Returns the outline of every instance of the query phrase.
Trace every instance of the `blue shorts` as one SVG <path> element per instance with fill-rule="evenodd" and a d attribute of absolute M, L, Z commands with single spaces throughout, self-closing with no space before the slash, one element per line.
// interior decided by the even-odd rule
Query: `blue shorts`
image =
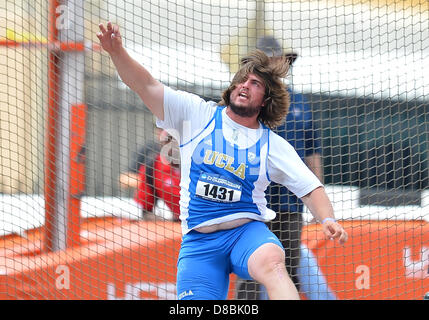
<path fill-rule="evenodd" d="M 200 300 L 224 300 L 227 296 L 229 284 L 229 274 L 234 273 L 244 279 L 251 279 L 248 269 L 248 260 L 251 255 L 257 248 L 266 243 L 274 243 L 283 248 L 279 240 L 268 228 L 263 222 L 257 221 L 252 221 L 239 227 L 232 229 L 219 231 L 206 234 L 195 231 L 191 231 L 183 237 L 182 243 L 177 265 L 177 294 L 179 300 L 191 299 Z"/>

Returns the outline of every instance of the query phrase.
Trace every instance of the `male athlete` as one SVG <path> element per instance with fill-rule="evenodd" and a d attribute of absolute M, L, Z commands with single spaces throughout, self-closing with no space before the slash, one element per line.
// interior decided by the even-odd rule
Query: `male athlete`
<path fill-rule="evenodd" d="M 289 97 L 281 79 L 287 74 L 288 64 L 283 61 L 273 64 L 262 51 L 256 51 L 241 60 L 241 66 L 228 89 L 223 93 L 221 103 L 207 102 L 193 94 L 173 90 L 154 79 L 144 67 L 130 57 L 123 47 L 119 27 L 108 22 L 107 28 L 100 24 L 100 31 L 97 35 L 104 50 L 108 52 L 123 81 L 136 92 L 157 118 L 157 125 L 169 131 L 180 144 L 181 162 L 180 218 L 182 222 L 183 239 L 177 266 L 177 293 L 179 299 L 225 299 L 228 291 L 229 275 L 232 272 L 245 279 L 253 279 L 266 287 L 270 299 L 299 299 L 298 293 L 285 268 L 284 250 L 278 239 L 267 227 L 264 222 L 274 218 L 275 213 L 266 207 L 265 191 L 270 181 L 281 183 L 303 200 L 316 219 L 322 223 L 325 236 L 343 243 L 348 239 L 346 231 L 335 220 L 332 206 L 320 182 L 301 160 L 291 145 L 274 133 L 269 128 L 277 126 L 285 118 L 289 104 Z"/>

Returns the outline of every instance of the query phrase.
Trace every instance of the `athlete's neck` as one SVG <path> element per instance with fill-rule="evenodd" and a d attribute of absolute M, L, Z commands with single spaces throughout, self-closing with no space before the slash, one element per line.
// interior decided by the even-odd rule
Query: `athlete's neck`
<path fill-rule="evenodd" d="M 258 119 L 258 115 L 257 115 L 250 117 L 244 117 L 240 116 L 233 112 L 229 106 L 226 109 L 226 114 L 230 119 L 239 124 L 248 128 L 253 129 L 258 129 L 260 125 L 257 119 Z"/>

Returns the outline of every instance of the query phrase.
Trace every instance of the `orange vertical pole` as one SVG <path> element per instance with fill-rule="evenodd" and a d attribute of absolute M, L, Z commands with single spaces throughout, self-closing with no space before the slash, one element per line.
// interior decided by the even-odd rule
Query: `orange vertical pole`
<path fill-rule="evenodd" d="M 55 217 L 56 187 L 56 162 L 57 140 L 57 122 L 59 110 L 59 75 L 58 56 L 56 52 L 51 50 L 49 54 L 48 79 L 48 102 L 45 153 L 45 184 L 44 188 L 45 208 L 45 225 L 44 250 L 48 251 L 52 251 L 53 245 L 53 236 L 55 225 L 54 221 Z M 48 37 L 50 44 L 58 40 L 58 30 L 56 27 L 56 9 L 59 4 L 57 0 L 50 0 L 49 9 L 49 33 Z"/>
<path fill-rule="evenodd" d="M 80 244 L 80 212 L 81 198 L 85 190 L 85 166 L 86 152 L 85 145 L 87 108 L 85 104 L 74 104 L 71 109 L 70 134 L 71 132 L 70 147 L 70 173 L 69 184 L 70 188 L 69 193 L 67 226 L 67 247 L 71 247 Z"/>

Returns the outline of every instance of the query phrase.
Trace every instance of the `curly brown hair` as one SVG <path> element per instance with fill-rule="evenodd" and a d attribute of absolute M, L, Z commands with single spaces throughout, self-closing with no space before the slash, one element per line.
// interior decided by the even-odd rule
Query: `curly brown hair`
<path fill-rule="evenodd" d="M 261 78 L 265 85 L 265 106 L 261 108 L 258 119 L 268 127 L 272 129 L 283 123 L 288 112 L 290 103 L 290 98 L 285 85 L 281 79 L 286 76 L 290 66 L 289 60 L 284 57 L 278 57 L 274 59 L 269 57 L 262 50 L 255 50 L 250 53 L 240 61 L 240 68 L 234 77 L 229 87 L 222 93 L 222 99 L 219 104 L 227 106 L 230 104 L 230 94 L 235 89 L 238 84 L 243 83 L 247 79 L 249 74 L 254 74 Z"/>

